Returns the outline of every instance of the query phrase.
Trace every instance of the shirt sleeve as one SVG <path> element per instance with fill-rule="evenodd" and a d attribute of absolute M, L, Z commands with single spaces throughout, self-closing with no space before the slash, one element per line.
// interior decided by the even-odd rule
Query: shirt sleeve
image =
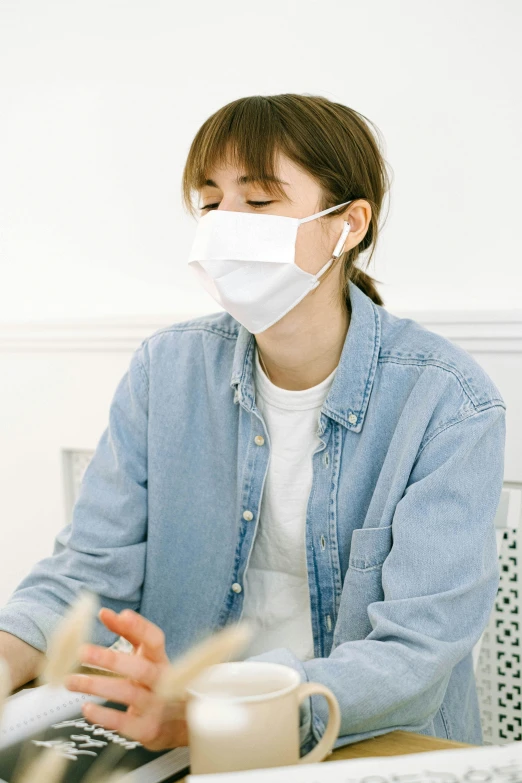
<path fill-rule="evenodd" d="M 16 589 L 5 606 L 0 609 L 0 629 L 15 635 L 45 653 L 52 632 L 66 609 L 73 602 L 81 588 L 89 589 L 99 596 L 103 605 L 118 611 L 125 607 L 139 608 L 144 577 L 147 519 L 147 451 L 148 383 L 145 368 L 142 361 L 143 343 L 132 356 L 129 367 L 117 386 L 110 407 L 108 424 L 85 471 L 70 523 L 55 537 L 53 554 L 37 563 Z M 94 642 L 108 645 L 116 638 L 97 620 L 93 637 Z"/>
<path fill-rule="evenodd" d="M 392 547 L 382 565 L 382 591 L 384 599 L 369 603 L 367 611 L 372 630 L 364 639 L 335 644 L 335 639 L 343 637 L 342 599 L 331 655 L 302 662 L 288 648 L 281 648 L 250 658 L 282 663 L 298 670 L 302 680 L 321 682 L 332 690 L 339 702 L 342 718 L 337 747 L 398 729 L 418 732 L 434 718 L 441 705 L 453 667 L 473 650 L 488 622 L 499 584 L 499 570 L 494 521 L 503 483 L 505 440 L 505 407 L 494 405 L 478 412 L 468 412 L 438 431 L 418 453 L 406 490 L 395 508 L 392 523 Z M 301 751 L 309 750 L 323 735 L 328 717 L 326 704 L 323 698 L 313 695 L 301 707 Z"/>

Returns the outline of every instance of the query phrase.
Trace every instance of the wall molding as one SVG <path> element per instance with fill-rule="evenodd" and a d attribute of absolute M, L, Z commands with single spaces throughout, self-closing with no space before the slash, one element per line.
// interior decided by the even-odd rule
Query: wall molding
<path fill-rule="evenodd" d="M 163 315 L 119 317 L 20 323 L 0 322 L 0 352 L 130 352 L 136 349 L 141 341 L 160 328 L 195 317 L 193 312 Z M 446 337 L 472 353 L 522 353 L 522 310 L 498 311 L 429 311 L 393 310 L 394 314 L 402 318 L 411 318 L 427 328 Z"/>
<path fill-rule="evenodd" d="M 141 341 L 157 330 L 176 322 L 193 318 L 194 314 L 181 313 L 177 315 L 163 316 L 159 315 L 149 316 L 126 316 L 110 318 L 76 319 L 20 323 L 0 323 L 0 352 L 122 352 L 127 353 L 136 349 Z"/>

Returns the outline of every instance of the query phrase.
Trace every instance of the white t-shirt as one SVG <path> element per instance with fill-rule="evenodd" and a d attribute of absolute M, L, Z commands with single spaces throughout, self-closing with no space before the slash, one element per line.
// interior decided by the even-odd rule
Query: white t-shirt
<path fill-rule="evenodd" d="M 270 460 L 263 493 L 258 526 L 250 560 L 244 577 L 244 601 L 242 618 L 255 622 L 256 633 L 248 649 L 242 653 L 243 658 L 259 654 L 278 647 L 288 647 L 302 660 L 314 658 L 314 651 L 306 560 L 306 514 L 312 479 L 312 453 L 321 445 L 317 433 L 321 407 L 333 381 L 335 370 L 321 383 L 308 389 L 295 391 L 279 388 L 269 380 L 261 367 L 256 347 L 255 355 L 254 381 L 256 389 L 256 403 L 266 423 L 270 440 Z"/>

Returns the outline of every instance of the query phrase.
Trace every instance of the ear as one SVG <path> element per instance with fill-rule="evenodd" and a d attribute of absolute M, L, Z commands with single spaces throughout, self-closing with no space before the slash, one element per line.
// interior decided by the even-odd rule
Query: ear
<path fill-rule="evenodd" d="M 367 232 L 371 221 L 372 213 L 372 208 L 368 201 L 362 199 L 358 199 L 348 206 L 343 216 L 343 220 L 347 221 L 350 226 L 350 231 L 347 238 L 344 249 L 346 251 L 354 247 L 361 242 Z"/>

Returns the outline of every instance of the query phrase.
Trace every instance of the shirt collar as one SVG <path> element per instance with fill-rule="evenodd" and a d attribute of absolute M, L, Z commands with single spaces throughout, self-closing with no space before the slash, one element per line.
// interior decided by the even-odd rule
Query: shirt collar
<path fill-rule="evenodd" d="M 346 338 L 332 385 L 323 405 L 322 412 L 352 431 L 357 432 L 361 430 L 366 412 L 375 375 L 381 340 L 381 322 L 379 309 L 370 298 L 350 280 L 349 285 L 349 293 L 351 305 L 351 316 Z M 255 394 L 253 379 L 253 367 L 255 338 L 246 328 L 240 325 L 234 356 L 231 386 L 235 388 L 234 401 L 240 403 L 249 410 L 253 409 Z"/>

